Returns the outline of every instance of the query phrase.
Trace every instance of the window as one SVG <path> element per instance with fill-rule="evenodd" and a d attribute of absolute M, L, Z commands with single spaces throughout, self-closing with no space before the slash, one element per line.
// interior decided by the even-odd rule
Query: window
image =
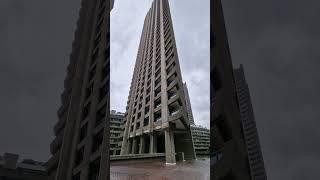
<path fill-rule="evenodd" d="M 76 151 L 75 164 L 75 166 L 77 166 L 82 162 L 84 153 L 84 146 L 83 146 L 78 150 Z"/>
<path fill-rule="evenodd" d="M 80 131 L 79 142 L 80 142 L 86 137 L 87 133 L 87 127 L 88 123 L 85 124 L 85 125 L 81 127 Z"/>
<path fill-rule="evenodd" d="M 90 110 L 91 103 L 89 103 L 83 108 L 82 115 L 82 120 L 86 119 L 89 114 Z"/>
<path fill-rule="evenodd" d="M 149 124 L 149 116 L 145 118 L 144 121 L 143 125 L 146 126 Z"/>
<path fill-rule="evenodd" d="M 102 143 L 103 139 L 103 129 L 101 130 L 96 134 L 93 136 L 92 152 L 94 152 L 98 150 Z"/>

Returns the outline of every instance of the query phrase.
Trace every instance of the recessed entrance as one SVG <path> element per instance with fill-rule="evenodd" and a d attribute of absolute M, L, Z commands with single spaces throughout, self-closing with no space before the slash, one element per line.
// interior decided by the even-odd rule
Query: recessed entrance
<path fill-rule="evenodd" d="M 165 136 L 163 135 L 158 135 L 157 138 L 157 153 L 165 153 Z"/>

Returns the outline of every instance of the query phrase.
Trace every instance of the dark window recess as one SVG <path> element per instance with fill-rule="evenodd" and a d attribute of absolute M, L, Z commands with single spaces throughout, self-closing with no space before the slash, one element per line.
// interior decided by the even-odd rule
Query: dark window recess
<path fill-rule="evenodd" d="M 159 68 L 155 74 L 155 78 L 156 77 L 161 73 L 161 68 Z"/>
<path fill-rule="evenodd" d="M 130 131 L 131 132 L 133 132 L 134 126 L 132 124 Z"/>
<path fill-rule="evenodd" d="M 148 106 L 146 107 L 145 108 L 145 114 L 149 113 L 150 107 Z"/>
<path fill-rule="evenodd" d="M 100 90 L 99 94 L 100 92 L 99 97 L 100 102 L 107 94 L 107 83 L 106 83 L 100 88 L 99 92 Z"/>
<path fill-rule="evenodd" d="M 137 119 L 139 119 L 141 116 L 141 112 L 139 112 L 138 115 Z"/>
<path fill-rule="evenodd" d="M 99 50 L 99 48 L 95 49 L 95 50 L 92 55 L 90 65 L 94 64 L 96 61 L 98 56 Z"/>
<path fill-rule="evenodd" d="M 95 126 L 97 127 L 98 125 L 102 123 L 106 115 L 106 110 L 104 107 L 102 108 L 97 111 L 96 118 Z"/>
<path fill-rule="evenodd" d="M 144 126 L 147 126 L 149 123 L 149 116 L 145 118 L 144 121 Z"/>
<path fill-rule="evenodd" d="M 79 165 L 82 161 L 83 159 L 84 150 L 84 146 L 82 146 L 78 151 L 77 149 L 75 160 L 75 167 Z"/>
<path fill-rule="evenodd" d="M 91 96 L 91 95 L 93 91 L 93 87 L 94 83 L 92 83 L 89 85 L 90 86 L 86 88 L 86 99 Z"/>
<path fill-rule="evenodd" d="M 155 110 L 156 108 L 160 107 L 161 103 L 161 98 L 157 98 L 159 99 L 155 100 L 154 105 Z"/>
<path fill-rule="evenodd" d="M 135 118 L 136 117 L 132 117 L 132 122 L 134 122 Z"/>
<path fill-rule="evenodd" d="M 90 70 L 88 79 L 89 83 L 93 78 L 95 76 L 96 70 L 96 65 Z"/>
<path fill-rule="evenodd" d="M 72 180 L 80 180 L 80 173 L 77 174 L 72 177 Z"/>
<path fill-rule="evenodd" d="M 101 33 L 99 33 L 95 39 L 94 42 L 94 50 L 97 46 L 98 47 L 99 44 L 101 40 Z"/>
<path fill-rule="evenodd" d="M 167 69 L 166 74 L 167 72 L 167 75 L 170 73 L 175 66 L 176 64 L 174 61 Z"/>
<path fill-rule="evenodd" d="M 87 129 L 88 123 L 87 123 L 83 126 L 82 126 L 80 130 L 79 141 L 80 142 L 86 137 L 87 133 Z"/>
<path fill-rule="evenodd" d="M 145 105 L 146 104 L 150 101 L 150 94 L 146 99 Z"/>
<path fill-rule="evenodd" d="M 157 97 L 157 96 L 161 91 L 161 86 L 159 86 L 155 91 L 154 95 L 155 94 L 154 96 Z"/>
<path fill-rule="evenodd" d="M 110 72 L 110 68 L 109 64 L 105 64 L 107 65 L 103 66 L 101 77 L 101 78 L 103 81 L 105 77 L 106 78 Z"/>
<path fill-rule="evenodd" d="M 82 120 L 86 119 L 89 114 L 90 110 L 91 103 L 89 103 L 83 108 L 82 115 Z"/>
<path fill-rule="evenodd" d="M 161 111 L 157 111 L 159 112 L 155 112 L 154 115 L 154 122 L 161 121 Z"/>
<path fill-rule="evenodd" d="M 96 152 L 99 148 L 101 145 L 103 141 L 103 130 L 99 131 L 97 134 L 96 133 L 93 137 L 92 152 Z"/>
<path fill-rule="evenodd" d="M 99 176 L 100 166 L 100 156 L 99 158 L 90 163 L 89 168 L 89 175 L 88 175 L 90 180 L 98 180 Z"/>
<path fill-rule="evenodd" d="M 139 106 L 139 111 L 142 107 L 142 103 L 140 103 Z"/>
<path fill-rule="evenodd" d="M 137 122 L 136 129 L 139 129 L 140 127 L 140 122 Z"/>
<path fill-rule="evenodd" d="M 161 81 L 161 77 L 157 78 L 157 80 L 155 82 L 155 87 L 157 87 L 157 86 Z"/>

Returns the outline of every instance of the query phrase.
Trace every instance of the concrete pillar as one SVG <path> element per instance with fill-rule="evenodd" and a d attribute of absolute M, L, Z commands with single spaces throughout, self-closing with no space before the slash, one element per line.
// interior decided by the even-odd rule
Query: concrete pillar
<path fill-rule="evenodd" d="M 172 131 L 168 128 L 166 128 L 165 131 L 165 148 L 166 160 L 166 164 L 176 164 L 175 152 L 174 137 L 173 131 Z"/>
<path fill-rule="evenodd" d="M 157 153 L 157 135 L 155 134 L 153 134 L 153 153 Z"/>
<path fill-rule="evenodd" d="M 127 154 L 131 154 L 131 148 L 132 144 L 130 139 L 129 138 L 127 144 L 126 142 L 127 146 L 126 151 L 124 154 L 121 155 Z"/>
<path fill-rule="evenodd" d="M 134 137 L 133 139 L 132 146 L 131 154 L 135 154 L 137 146 L 137 143 L 136 138 L 138 137 Z"/>
<path fill-rule="evenodd" d="M 153 144 L 154 138 L 152 134 L 150 134 L 150 139 L 149 150 L 149 154 L 152 154 L 154 150 L 153 151 L 154 147 Z"/>
<path fill-rule="evenodd" d="M 145 138 L 142 134 L 142 136 L 140 136 L 140 141 L 139 154 L 143 154 L 145 151 Z"/>

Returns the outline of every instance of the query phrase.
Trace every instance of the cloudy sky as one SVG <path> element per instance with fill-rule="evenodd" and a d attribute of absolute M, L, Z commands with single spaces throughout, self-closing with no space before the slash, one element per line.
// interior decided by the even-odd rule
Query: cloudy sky
<path fill-rule="evenodd" d="M 320 37 L 319 11 L 320 1 L 314 0 L 297 1 L 293 0 L 223 0 L 226 23 L 234 66 L 243 65 L 251 93 L 255 116 L 258 128 L 269 180 L 284 180 L 319 179 L 320 149 L 320 133 L 319 128 L 320 112 L 320 95 L 320 75 L 319 71 L 320 61 L 319 45 Z"/>
<path fill-rule="evenodd" d="M 210 95 L 209 88 L 210 79 L 209 74 L 210 38 L 210 30 L 209 23 L 210 19 L 209 0 L 201 0 L 202 4 L 192 0 L 170 0 L 170 6 L 177 46 L 183 81 L 187 82 L 191 103 L 196 124 L 209 127 L 210 109 L 209 111 L 210 104 L 209 99 Z M 111 13 L 111 109 L 124 112 L 129 93 L 130 85 L 138 49 L 141 34 L 143 26 L 144 19 L 148 11 L 151 6 L 152 0 L 146 0 L 137 2 L 130 0 L 120 0 L 115 2 L 114 8 Z"/>
<path fill-rule="evenodd" d="M 57 0 L 53 1 L 49 0 L 0 0 L 0 80 L 1 84 L 0 93 L 0 123 L 0 155 L 4 152 L 8 152 L 20 154 L 24 158 L 32 158 L 36 160 L 46 161 L 49 157 L 49 146 L 53 138 L 53 127 L 58 119 L 56 113 L 60 105 L 60 95 L 63 90 L 63 83 L 66 73 L 66 68 L 69 61 L 69 57 L 80 3 L 79 0 Z"/>

